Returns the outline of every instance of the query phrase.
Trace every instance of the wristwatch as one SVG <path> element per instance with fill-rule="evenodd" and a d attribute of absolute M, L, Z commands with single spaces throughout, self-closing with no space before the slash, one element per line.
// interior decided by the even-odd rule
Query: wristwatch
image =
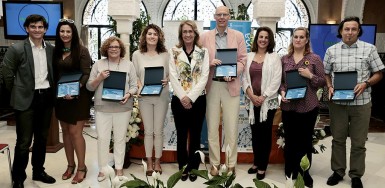
<path fill-rule="evenodd" d="M 367 88 L 371 86 L 370 82 L 367 80 L 363 82 L 365 83 Z"/>

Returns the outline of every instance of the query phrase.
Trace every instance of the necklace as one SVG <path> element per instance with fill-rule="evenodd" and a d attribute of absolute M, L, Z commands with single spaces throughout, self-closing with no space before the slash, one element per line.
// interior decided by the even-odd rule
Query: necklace
<path fill-rule="evenodd" d="M 61 50 L 64 52 L 70 52 L 71 50 L 71 48 L 67 48 L 65 47 Z"/>
<path fill-rule="evenodd" d="M 115 70 L 119 70 L 120 58 L 116 66 Z M 110 63 L 108 59 L 107 58 L 108 62 L 108 70 L 110 70 Z"/>

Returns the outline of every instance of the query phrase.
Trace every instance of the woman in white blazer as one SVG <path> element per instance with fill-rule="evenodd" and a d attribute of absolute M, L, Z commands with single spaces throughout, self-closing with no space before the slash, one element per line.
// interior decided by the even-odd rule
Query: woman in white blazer
<path fill-rule="evenodd" d="M 189 176 L 190 181 L 195 181 L 198 177 L 192 174 L 188 175 L 191 169 L 198 169 L 200 161 L 200 156 L 194 153 L 200 149 L 200 142 L 202 126 L 206 111 L 206 103 L 205 88 L 209 73 L 209 55 L 207 49 L 202 47 L 199 41 L 199 33 L 195 22 L 188 20 L 180 23 L 178 37 L 179 43 L 169 51 L 170 55 L 169 70 L 170 68 L 170 80 L 173 90 L 173 95 L 171 103 L 171 107 L 174 117 L 175 124 L 177 132 L 177 157 L 179 168 L 180 169 L 187 165 L 182 175 L 182 181 L 186 181 Z M 189 134 L 188 150 L 187 147 L 187 140 Z"/>
<path fill-rule="evenodd" d="M 252 132 L 252 144 L 254 156 L 254 164 L 248 171 L 249 174 L 257 173 L 256 178 L 260 180 L 264 179 L 267 166 L 269 162 L 269 157 L 271 149 L 272 125 L 275 112 L 279 106 L 278 95 L 278 90 L 280 85 L 282 72 L 282 66 L 280 58 L 276 52 L 272 52 L 275 46 L 274 35 L 272 31 L 269 27 L 260 27 L 257 31 L 256 36 L 253 41 L 252 52 L 248 53 L 246 67 L 243 74 L 243 89 L 246 94 L 246 107 L 249 111 L 249 121 Z"/>

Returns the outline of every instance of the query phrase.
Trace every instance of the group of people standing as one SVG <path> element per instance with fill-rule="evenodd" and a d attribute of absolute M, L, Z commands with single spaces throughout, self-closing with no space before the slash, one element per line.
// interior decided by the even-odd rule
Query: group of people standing
<path fill-rule="evenodd" d="M 351 102 L 330 102 L 331 131 L 333 136 L 331 165 L 334 172 L 327 182 L 328 185 L 335 185 L 342 180 L 346 169 L 346 139 L 349 134 L 352 141 L 350 170 L 349 175 L 352 179 L 352 188 L 363 187 L 360 178 L 365 172 L 365 143 L 370 115 L 370 86 L 378 82 L 382 77 L 381 71 L 384 67 L 374 46 L 357 39 L 362 32 L 358 18 L 350 17 L 342 21 L 338 30 L 342 41 L 328 49 L 323 63 L 319 56 L 310 50 L 309 31 L 303 27 L 295 28 L 287 54 L 281 58 L 274 50 L 275 46 L 274 34 L 269 27 L 261 27 L 257 30 L 250 53 L 247 52 L 243 34 L 228 27 L 230 13 L 228 7 L 220 6 L 215 11 L 216 28 L 200 35 L 194 21 L 187 20 L 181 23 L 178 30 L 178 43 L 167 52 L 163 30 L 154 24 L 149 24 L 140 35 L 139 48 L 132 56 L 132 63 L 125 57 L 125 46 L 119 38 L 111 37 L 103 42 L 100 51 L 105 58 L 98 61 L 91 67 L 91 59 L 88 51 L 81 43 L 73 20 L 61 19 L 57 28 L 57 35 L 54 48 L 42 39 L 48 26 L 44 17 L 37 15 L 28 16 L 24 24 L 28 35 L 27 39 L 10 47 L 6 53 L 3 65 L 3 73 L 7 88 L 12 91 L 11 104 L 16 113 L 16 130 L 17 138 L 12 175 L 15 187 L 22 187 L 26 176 L 25 170 L 28 163 L 30 145 L 34 136 L 34 143 L 32 150 L 33 180 L 54 184 L 56 180 L 44 171 L 45 149 L 53 106 L 62 127 L 63 139 L 68 166 L 62 177 L 63 181 L 73 176 L 72 183 L 81 183 L 87 175 L 87 168 L 85 164 L 85 143 L 82 132 L 85 121 L 89 118 L 89 109 L 93 90 L 96 115 L 96 126 L 98 138 L 98 160 L 99 172 L 97 180 L 102 182 L 106 177 L 105 168 L 108 164 L 108 148 L 113 130 L 115 170 L 118 177 L 123 176 L 123 162 L 125 151 L 125 137 L 133 104 L 132 95 L 139 95 L 139 103 L 144 126 L 144 143 L 147 162 L 147 175 L 157 172 L 162 173 L 161 162 L 163 144 L 163 127 L 169 103 L 169 81 L 174 89 L 170 107 L 174 116 L 177 138 L 177 157 L 179 169 L 184 169 L 181 180 L 195 181 L 198 177 L 189 171 L 199 168 L 200 157 L 196 152 L 200 147 L 202 125 L 205 117 L 207 121 L 210 162 L 212 166 L 210 172 L 212 176 L 218 175 L 221 163 L 219 126 L 221 119 L 225 137 L 224 145 L 229 147 L 229 155 L 225 160 L 229 172 L 236 173 L 239 102 L 241 87 L 245 93 L 252 135 L 254 162 L 248 173 L 255 174 L 258 180 L 264 179 L 270 157 L 273 118 L 278 108 L 281 107 L 285 138 L 285 176 L 295 179 L 300 172 L 307 187 L 313 187 L 313 180 L 308 169 L 304 173 L 300 167 L 300 159 L 306 154 L 311 163 L 312 147 L 312 135 L 318 113 L 319 102 L 316 94 L 318 89 L 327 85 L 330 97 L 333 93 L 333 72 L 358 70 L 357 85 L 354 89 L 357 98 Z M 110 71 L 127 72 L 124 98 L 119 102 L 102 100 L 103 81 L 110 76 Z M 223 63 L 215 57 L 217 49 L 237 48 L 237 77 L 214 78 L 215 67 Z M 80 87 L 80 95 L 76 97 L 68 95 L 60 99 L 55 99 L 56 83 L 61 76 L 75 71 L 81 72 Z M 159 96 L 140 96 L 144 81 L 146 67 L 164 67 L 162 83 L 163 89 Z M 299 100 L 289 100 L 284 97 L 287 91 L 286 72 L 294 70 L 307 81 L 307 91 L 305 97 Z M 74 153 L 77 159 L 77 173 L 74 175 L 76 165 Z"/>

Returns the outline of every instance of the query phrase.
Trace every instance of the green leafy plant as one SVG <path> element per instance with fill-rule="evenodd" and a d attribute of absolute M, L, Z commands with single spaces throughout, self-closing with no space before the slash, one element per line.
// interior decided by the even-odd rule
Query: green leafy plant
<path fill-rule="evenodd" d="M 140 36 L 143 29 L 148 25 L 151 18 L 149 15 L 145 15 L 147 14 L 143 11 L 141 11 L 140 16 L 140 17 L 136 19 L 133 23 L 133 28 L 132 33 L 130 36 L 130 61 L 132 58 L 132 54 L 137 50 L 138 50 Z"/>
<path fill-rule="evenodd" d="M 153 181 L 151 183 L 148 176 L 146 176 L 146 180 L 147 181 L 142 180 L 138 178 L 132 174 L 130 174 L 133 179 L 134 180 L 128 180 L 124 183 L 120 185 L 120 187 L 135 188 L 173 188 L 181 178 L 185 167 L 184 168 L 177 172 L 172 175 L 168 178 L 166 186 L 165 186 L 164 182 L 159 179 L 161 173 L 153 171 L 155 172 L 153 172 L 151 177 Z M 147 163 L 142 160 L 143 168 L 144 169 L 143 173 L 146 175 Z"/>
<path fill-rule="evenodd" d="M 238 11 L 236 16 L 235 17 L 235 13 L 233 9 L 229 9 L 230 17 L 231 20 L 249 20 L 250 17 L 249 16 L 247 12 L 247 7 L 242 2 L 242 4 L 238 6 Z"/>

